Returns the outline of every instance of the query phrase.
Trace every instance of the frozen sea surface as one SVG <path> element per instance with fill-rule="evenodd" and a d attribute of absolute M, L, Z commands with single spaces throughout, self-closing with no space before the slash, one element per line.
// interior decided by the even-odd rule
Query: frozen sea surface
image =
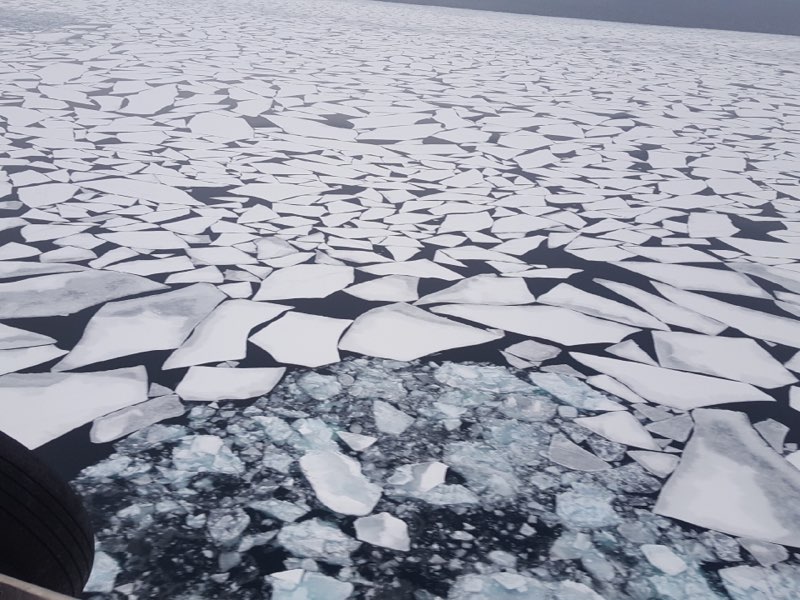
<path fill-rule="evenodd" d="M 88 594 L 100 598 L 352 598 L 688 599 L 797 598 L 800 473 L 800 46 L 790 37 L 566 20 L 350 0 L 74 2 L 35 1 L 0 13 L 0 428 L 37 451 L 87 493 L 98 525 L 100 553 Z"/>

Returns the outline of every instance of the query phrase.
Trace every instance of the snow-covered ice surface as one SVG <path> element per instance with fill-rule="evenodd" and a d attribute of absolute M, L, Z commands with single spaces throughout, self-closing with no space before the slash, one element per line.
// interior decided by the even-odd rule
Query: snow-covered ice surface
<path fill-rule="evenodd" d="M 795 38 L 579 21 L 347 0 L 72 2 L 33 0 L 22 10 L 0 9 L 0 426 L 53 462 L 86 495 L 98 525 L 98 559 L 88 598 L 303 598 L 728 600 L 800 597 L 800 474 L 800 49 Z"/>

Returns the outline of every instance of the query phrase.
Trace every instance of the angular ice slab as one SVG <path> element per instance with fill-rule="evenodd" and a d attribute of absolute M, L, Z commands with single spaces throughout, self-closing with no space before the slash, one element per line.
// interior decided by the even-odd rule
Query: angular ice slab
<path fill-rule="evenodd" d="M 177 348 L 195 328 L 226 296 L 211 284 L 202 283 L 164 293 L 106 304 L 91 318 L 79 342 L 66 357 L 55 366 L 54 370 L 64 371 L 99 362 L 143 352 Z"/>
<path fill-rule="evenodd" d="M 278 543 L 296 557 L 313 559 L 336 565 L 349 565 L 352 561 L 350 555 L 361 546 L 360 542 L 343 533 L 337 526 L 318 518 L 314 518 L 303 522 L 284 525 L 277 537 Z"/>
<path fill-rule="evenodd" d="M 481 344 L 502 338 L 502 334 L 491 332 L 433 315 L 419 308 L 402 303 L 398 303 L 373 309 L 359 316 L 344 335 L 339 344 L 340 349 L 365 355 L 406 361 L 415 359 L 444 350 Z"/>
<path fill-rule="evenodd" d="M 648 432 L 632 414 L 626 411 L 610 412 L 597 416 L 576 418 L 574 422 L 614 442 L 648 450 L 656 450 L 660 449 Z"/>
<path fill-rule="evenodd" d="M 800 471 L 769 447 L 751 426 L 746 415 L 738 412 L 716 409 L 700 409 L 694 411 L 695 430 L 685 449 L 678 467 L 662 489 L 654 509 L 655 513 L 732 535 L 796 547 L 800 547 L 800 506 L 797 501 L 800 496 Z"/>
<path fill-rule="evenodd" d="M 237 400 L 253 398 L 270 392 L 278 383 L 285 373 L 285 368 L 235 368 L 194 366 L 189 369 L 185 377 L 176 388 L 176 393 L 183 399 L 189 401 L 200 401 Z"/>
<path fill-rule="evenodd" d="M 348 266 L 319 264 L 299 264 L 278 270 L 269 275 L 262 283 L 253 300 L 279 300 L 299 298 L 323 298 L 352 284 L 354 279 L 354 269 Z"/>
<path fill-rule="evenodd" d="M 101 416 L 147 400 L 147 373 L 143 366 L 91 373 L 49 373 L 11 374 L 0 377 L 0 429 L 29 448 L 35 448 Z"/>
<path fill-rule="evenodd" d="M 613 377 L 646 400 L 674 408 L 684 410 L 713 405 L 752 401 L 761 401 L 772 402 L 774 399 L 751 385 L 734 381 L 657 367 L 629 361 L 614 359 L 581 353 L 572 353 L 573 359 L 599 372 Z"/>
<path fill-rule="evenodd" d="M 0 319 L 7 319 L 69 315 L 98 304 L 125 297 L 166 289 L 166 286 L 135 275 L 105 271 L 86 270 L 76 272 L 45 275 L 6 283 L 0 283 Z"/>
<path fill-rule="evenodd" d="M 340 361 L 337 346 L 342 333 L 353 321 L 293 311 L 281 317 L 251 337 L 250 341 L 270 354 L 276 361 L 310 367 L 317 367 Z"/>
<path fill-rule="evenodd" d="M 375 545 L 400 551 L 408 551 L 410 547 L 410 541 L 407 524 L 403 521 L 386 512 L 355 519 L 354 525 L 357 539 Z"/>
<path fill-rule="evenodd" d="M 530 293 L 524 280 L 504 278 L 491 274 L 483 274 L 462 280 L 447 288 L 427 295 L 420 299 L 416 304 L 421 305 L 437 303 L 476 304 L 499 305 L 512 305 L 529 304 L 535 301 L 535 297 Z"/>
<path fill-rule="evenodd" d="M 237 299 L 226 301 L 216 307 L 197 327 L 190 336 L 164 363 L 163 369 L 171 369 L 207 363 L 241 360 L 246 356 L 248 334 L 253 328 L 269 321 L 287 311 L 289 307 L 268 303 Z"/>
<path fill-rule="evenodd" d="M 595 411 L 622 411 L 626 408 L 619 403 L 611 400 L 603 394 L 598 392 L 582 381 L 574 377 L 557 373 L 537 372 L 531 372 L 529 376 L 532 382 L 559 400 L 580 409 Z"/>
<path fill-rule="evenodd" d="M 617 343 L 629 335 L 636 332 L 635 328 L 586 315 L 566 308 L 547 306 L 491 306 L 470 304 L 472 305 L 444 305 L 430 309 L 435 313 L 453 316 L 503 330 L 567 345 L 589 344 L 607 342 Z"/>
<path fill-rule="evenodd" d="M 552 437 L 548 453 L 550 460 L 558 464 L 574 470 L 592 472 L 610 469 L 610 465 L 603 460 L 569 440 L 565 435 L 559 433 Z"/>
<path fill-rule="evenodd" d="M 6 325 L 0 323 L 0 350 L 27 348 L 55 344 L 56 340 L 50 337 L 45 335 Z"/>
<path fill-rule="evenodd" d="M 417 290 L 419 279 L 415 277 L 403 275 L 389 275 L 347 287 L 344 291 L 352 296 L 366 300 L 375 301 L 402 302 L 411 302 L 419 298 Z"/>
<path fill-rule="evenodd" d="M 212 435 L 195 435 L 182 438 L 180 445 L 173 449 L 172 456 L 175 468 L 182 471 L 195 472 L 209 472 L 236 475 L 244 474 L 245 468 L 244 463 L 226 446 L 220 437 Z"/>
<path fill-rule="evenodd" d="M 373 484 L 362 474 L 360 464 L 356 460 L 334 451 L 313 451 L 304 455 L 300 460 L 300 467 L 311 485 L 319 501 L 332 510 L 342 514 L 362 516 L 370 513 L 379 500 L 382 494 L 380 486 Z"/>
<path fill-rule="evenodd" d="M 16 372 L 33 366 L 48 362 L 68 353 L 52 344 L 50 345 L 24 348 L 0 350 L 0 375 Z"/>
<path fill-rule="evenodd" d="M 585 314 L 618 322 L 637 327 L 656 329 L 667 329 L 666 325 L 647 313 L 619 302 L 586 292 L 569 284 L 561 283 L 537 299 L 540 303 L 572 309 Z"/>
<path fill-rule="evenodd" d="M 154 398 L 145 402 L 123 409 L 99 418 L 94 421 L 90 433 L 90 440 L 95 443 L 104 443 L 112 441 L 166 419 L 181 416 L 185 409 L 176 395 L 171 394 Z"/>
<path fill-rule="evenodd" d="M 654 332 L 653 336 L 656 353 L 661 366 L 668 368 L 688 371 L 726 378 L 749 383 L 765 388 L 776 388 L 794 383 L 798 380 L 754 340 L 749 338 L 735 338 L 703 335 L 679 332 Z"/>

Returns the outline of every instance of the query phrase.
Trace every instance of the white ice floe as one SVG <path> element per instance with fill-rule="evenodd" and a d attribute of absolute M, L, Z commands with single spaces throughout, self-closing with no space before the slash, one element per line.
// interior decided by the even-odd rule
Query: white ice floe
<path fill-rule="evenodd" d="M 572 353 L 573 357 L 579 362 L 599 372 L 611 376 L 646 400 L 674 408 L 685 410 L 712 405 L 752 401 L 775 401 L 770 396 L 748 384 L 708 376 L 662 368 L 629 361 L 614 359 L 582 353 Z"/>
<path fill-rule="evenodd" d="M 558 464 L 573 470 L 592 472 L 607 470 L 611 468 L 609 464 L 595 455 L 579 446 L 570 440 L 564 435 L 559 433 L 553 436 L 551 440 L 548 452 L 548 456 L 550 460 Z"/>
<path fill-rule="evenodd" d="M 743 296 L 748 296 L 765 298 L 769 295 L 750 279 L 742 274 L 725 269 L 719 269 L 686 265 L 628 261 L 613 263 L 617 266 L 684 290 L 693 290 L 725 293 Z"/>
<path fill-rule="evenodd" d="M 686 562 L 677 555 L 667 546 L 652 544 L 644 544 L 641 548 L 642 552 L 650 564 L 657 568 L 668 575 L 678 575 L 688 568 Z"/>
<path fill-rule="evenodd" d="M 180 346 L 198 324 L 224 299 L 224 295 L 210 284 L 195 284 L 188 287 L 160 294 L 108 303 L 101 308 L 89 321 L 80 340 L 67 356 L 53 368 L 62 371 L 74 369 L 86 365 L 149 351 L 174 349 Z"/>
<path fill-rule="evenodd" d="M 565 308 L 548 306 L 493 306 L 473 305 L 448 305 L 438 306 L 431 309 L 435 313 L 457 317 L 507 331 L 568 345 L 590 344 L 605 342 L 618 342 L 638 330 L 628 326 L 597 318 Z"/>
<path fill-rule="evenodd" d="M 388 483 L 398 489 L 406 492 L 418 494 L 427 492 L 444 483 L 448 467 L 446 464 L 436 461 L 431 462 L 408 464 L 397 467 L 394 472 L 387 480 Z"/>
<path fill-rule="evenodd" d="M 269 275 L 262 283 L 253 300 L 279 300 L 299 298 L 323 298 L 352 284 L 354 279 L 354 269 L 348 266 L 317 264 L 300 264 L 277 270 Z"/>
<path fill-rule="evenodd" d="M 748 335 L 758 339 L 775 342 L 796 348 L 800 348 L 800 320 L 774 315 L 749 308 L 739 306 L 700 294 L 669 287 L 656 283 L 658 291 L 672 301 L 698 313 L 711 317 L 739 330 Z"/>
<path fill-rule="evenodd" d="M 529 340 L 514 344 L 506 348 L 505 352 L 529 362 L 537 364 L 556 357 L 561 353 L 561 349 L 557 347 Z"/>
<path fill-rule="evenodd" d="M 575 418 L 574 422 L 614 442 L 648 450 L 659 450 L 660 448 L 655 442 L 650 434 L 630 412 L 624 411 L 610 412 L 596 416 Z"/>
<path fill-rule="evenodd" d="M 64 355 L 67 351 L 59 348 L 52 344 L 50 345 L 36 346 L 25 348 L 4 349 L 0 350 L 0 375 L 16 372 L 33 366 L 48 362 Z"/>
<path fill-rule="evenodd" d="M 415 277 L 403 275 L 389 275 L 350 286 L 344 290 L 348 294 L 364 300 L 375 301 L 400 302 L 412 302 L 420 298 L 417 291 L 419 279 Z"/>
<path fill-rule="evenodd" d="M 343 441 L 353 450 L 359 452 L 365 450 L 373 445 L 377 441 L 376 437 L 343 431 L 338 431 L 337 436 Z"/>
<path fill-rule="evenodd" d="M 504 278 L 491 274 L 484 274 L 475 276 L 458 282 L 449 287 L 422 297 L 416 304 L 420 305 L 438 303 L 478 304 L 495 305 L 512 305 L 529 304 L 535 301 L 535 297 L 530 292 L 524 280 Z"/>
<path fill-rule="evenodd" d="M 537 298 L 540 303 L 568 308 L 593 316 L 615 321 L 636 327 L 641 327 L 655 329 L 667 329 L 666 325 L 650 315 L 633 307 L 586 292 L 566 283 L 561 283 L 545 294 Z"/>
<path fill-rule="evenodd" d="M 351 596 L 355 588 L 352 583 L 342 581 L 316 572 L 299 569 L 274 573 L 269 576 L 271 580 L 272 590 L 271 600 L 345 600 Z"/>
<path fill-rule="evenodd" d="M 340 357 L 337 346 L 342 334 L 353 321 L 292 311 L 271 323 L 250 338 L 251 342 L 266 351 L 278 362 L 313 367 L 317 367 L 339 361 Z"/>
<path fill-rule="evenodd" d="M 453 281 L 461 278 L 461 275 L 449 269 L 427 259 L 419 259 L 410 261 L 383 263 L 359 268 L 363 271 L 375 275 L 403 275 L 413 277 L 439 279 L 447 281 Z"/>
<path fill-rule="evenodd" d="M 660 365 L 667 368 L 694 372 L 746 382 L 765 388 L 775 388 L 794 383 L 798 380 L 754 340 L 747 338 L 734 338 L 675 332 L 654 332 L 653 337 L 655 349 Z"/>
<path fill-rule="evenodd" d="M 700 409 L 693 412 L 695 431 L 684 450 L 680 463 L 660 492 L 654 511 L 659 514 L 732 535 L 796 547 L 800 547 L 800 507 L 793 499 L 800 495 L 800 471 L 772 450 L 750 425 L 746 415 L 738 412 L 714 409 Z"/>
<path fill-rule="evenodd" d="M 38 333 L 14 327 L 0 323 L 0 350 L 28 348 L 53 344 L 57 341 L 48 336 Z"/>
<path fill-rule="evenodd" d="M 97 419 L 93 422 L 90 434 L 91 441 L 95 443 L 107 443 L 154 424 L 167 419 L 184 415 L 184 408 L 176 395 L 165 395 L 156 397 L 136 405 L 125 408 Z"/>
<path fill-rule="evenodd" d="M 357 539 L 375 545 L 399 551 L 410 551 L 410 542 L 407 523 L 385 512 L 372 515 L 355 519 L 354 524 Z"/>
<path fill-rule="evenodd" d="M 412 360 L 444 350 L 481 344 L 500 339 L 502 334 L 487 331 L 433 315 L 421 309 L 402 303 L 398 303 L 373 309 L 359 316 L 343 336 L 339 344 L 339 349 L 366 355 L 399 360 Z"/>
<path fill-rule="evenodd" d="M 46 183 L 41 185 L 29 186 L 19 189 L 18 196 L 23 203 L 32 208 L 35 208 L 57 204 L 64 202 L 72 198 L 79 190 L 78 186 L 68 183 Z"/>
<path fill-rule="evenodd" d="M 252 138 L 254 134 L 253 129 L 245 119 L 239 116 L 215 112 L 205 112 L 197 115 L 191 118 L 187 125 L 193 134 L 200 137 L 221 138 L 227 140 L 243 140 Z"/>
<path fill-rule="evenodd" d="M 137 115 L 154 115 L 167 107 L 172 105 L 176 99 L 178 94 L 178 90 L 176 84 L 166 84 L 164 85 L 148 88 L 131 95 L 126 96 L 126 101 L 122 108 L 118 112 Z"/>
<path fill-rule="evenodd" d="M 0 283 L 0 296 L 4 300 L 0 304 L 0 319 L 7 319 L 69 315 L 95 305 L 125 297 L 155 291 L 169 289 L 163 285 L 135 275 L 105 271 L 86 270 L 69 273 L 60 273 Z"/>
<path fill-rule="evenodd" d="M 4 414 L 0 429 L 29 448 L 35 448 L 97 418 L 120 409 L 143 402 L 147 400 L 147 373 L 143 366 L 101 372 L 9 374 L 0 377 L 0 410 Z"/>
<path fill-rule="evenodd" d="M 373 484 L 362 474 L 360 464 L 356 460 L 334 451 L 313 451 L 304 455 L 300 460 L 300 466 L 320 502 L 332 510 L 341 514 L 363 516 L 370 513 L 382 495 L 380 486 Z"/>
<path fill-rule="evenodd" d="M 212 402 L 220 400 L 236 400 L 253 398 L 270 392 L 278 383 L 285 372 L 285 368 L 234 368 L 193 366 L 189 370 L 176 389 L 176 393 L 183 399 L 189 401 L 205 401 Z"/>
<path fill-rule="evenodd" d="M 180 189 L 159 183 L 137 179 L 120 177 L 120 178 L 99 179 L 81 182 L 81 187 L 119 196 L 144 199 L 151 202 L 178 205 L 201 205 L 202 203 L 195 199 L 188 193 Z"/>
<path fill-rule="evenodd" d="M 221 361 L 242 360 L 246 356 L 248 335 L 253 328 L 269 321 L 289 310 L 289 307 L 263 302 L 238 299 L 226 301 L 220 304 L 197 326 L 187 340 L 168 357 L 163 366 L 164 370 Z"/>

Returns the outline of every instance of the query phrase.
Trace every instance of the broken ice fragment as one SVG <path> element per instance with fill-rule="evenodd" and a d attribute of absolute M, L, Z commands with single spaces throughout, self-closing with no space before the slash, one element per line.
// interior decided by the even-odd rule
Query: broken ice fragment
<path fill-rule="evenodd" d="M 214 509 L 209 513 L 206 524 L 209 538 L 218 546 L 233 546 L 238 542 L 241 536 L 250 524 L 250 518 L 248 514 L 240 508 L 234 508 L 232 509 Z"/>
<path fill-rule="evenodd" d="M 278 300 L 300 298 L 323 298 L 352 284 L 354 277 L 354 269 L 348 266 L 317 264 L 300 264 L 277 270 L 270 274 L 262 283 L 254 298 L 255 301 L 270 300 Z"/>
<path fill-rule="evenodd" d="M 628 455 L 650 472 L 659 477 L 665 477 L 671 474 L 676 467 L 679 461 L 679 457 L 675 455 L 661 452 L 656 452 L 641 450 L 628 451 Z"/>
<path fill-rule="evenodd" d="M 595 390 L 576 378 L 556 373 L 534 372 L 528 374 L 532 382 L 552 395 L 559 400 L 580 409 L 595 411 L 621 411 L 625 410 L 624 406 L 611 400 L 601 393 Z"/>
<path fill-rule="evenodd" d="M 300 466 L 320 502 L 332 510 L 344 514 L 361 516 L 369 514 L 380 499 L 382 491 L 380 487 L 372 483 L 362 474 L 360 464 L 356 460 L 334 451 L 310 451 L 300 459 Z"/>
<path fill-rule="evenodd" d="M 273 573 L 269 576 L 272 584 L 272 591 L 271 600 L 345 600 L 351 597 L 354 590 L 354 585 L 316 572 L 297 569 L 296 570 Z"/>
<path fill-rule="evenodd" d="M 351 432 L 339 431 L 337 433 L 338 437 L 344 441 L 352 450 L 359 452 L 368 448 L 374 444 L 377 440 L 375 437 L 352 433 Z"/>
<path fill-rule="evenodd" d="M 685 449 L 678 467 L 661 491 L 653 512 L 728 534 L 796 547 L 800 547 L 800 508 L 792 499 L 800 496 L 800 471 L 774 452 L 749 424 L 747 416 L 742 413 L 717 409 L 698 409 L 693 412 L 695 430 Z"/>
<path fill-rule="evenodd" d="M 356 319 L 339 342 L 339 349 L 366 355 L 407 361 L 448 349 L 477 345 L 501 338 L 502 334 L 494 333 L 433 315 L 423 310 L 406 304 L 398 303 L 373 309 L 362 314 Z"/>
<path fill-rule="evenodd" d="M 353 321 L 292 311 L 268 325 L 250 338 L 250 341 L 270 354 L 276 361 L 311 367 L 317 367 L 340 361 L 337 345 L 342 334 Z"/>
<path fill-rule="evenodd" d="M 482 274 L 458 282 L 448 288 L 424 296 L 416 303 L 420 305 L 438 303 L 476 304 L 493 305 L 512 305 L 533 303 L 535 299 L 522 279 L 509 279 L 490 274 Z"/>
<path fill-rule="evenodd" d="M 483 575 L 473 574 L 461 575 L 455 581 L 448 594 L 448 600 L 548 600 L 552 597 L 550 589 L 543 583 L 536 579 L 510 571 Z"/>
<path fill-rule="evenodd" d="M 148 351 L 173 349 L 178 347 L 198 324 L 225 298 L 212 284 L 194 284 L 194 285 L 169 292 L 105 304 L 90 320 L 80 340 L 68 355 L 55 366 L 54 370 L 65 371 L 94 363 Z"/>
<path fill-rule="evenodd" d="M 31 449 L 35 448 L 103 415 L 147 400 L 147 373 L 143 366 L 92 373 L 53 373 L 13 374 L 0 376 L 0 411 L 3 415 L 0 425 L 1 430 Z"/>
<path fill-rule="evenodd" d="M 195 401 L 241 400 L 256 397 L 270 392 L 278 383 L 285 372 L 285 368 L 243 368 L 211 367 L 196 366 L 190 368 L 185 376 L 176 389 L 176 393 L 184 400 Z"/>
<path fill-rule="evenodd" d="M 284 525 L 277 537 L 277 542 L 289 552 L 297 557 L 313 559 L 336 565 L 351 565 L 351 554 L 361 546 L 360 542 L 348 536 L 342 532 L 334 525 L 318 518 L 314 518 L 302 522 Z"/>
<path fill-rule="evenodd" d="M 387 402 L 376 399 L 373 403 L 373 415 L 377 429 L 382 432 L 392 435 L 398 435 L 402 433 L 413 424 L 414 418 L 399 410 Z"/>
<path fill-rule="evenodd" d="M 719 573 L 725 589 L 733 600 L 795 600 L 800 592 L 800 567 L 794 564 L 778 564 L 768 568 L 743 565 L 721 569 Z"/>
<path fill-rule="evenodd" d="M 582 448 L 568 439 L 567 437 L 560 433 L 553 436 L 549 449 L 549 456 L 550 460 L 558 464 L 574 470 L 592 472 L 610 469 L 610 465 L 590 452 Z"/>
<path fill-rule="evenodd" d="M 652 544 L 646 544 L 641 547 L 642 551 L 649 563 L 668 575 L 678 575 L 687 569 L 686 563 L 667 546 Z"/>
<path fill-rule="evenodd" d="M 90 577 L 84 588 L 85 593 L 109 593 L 113 592 L 117 576 L 121 572 L 121 568 L 115 559 L 105 552 L 101 551 L 96 551 Z"/>
<path fill-rule="evenodd" d="M 184 412 L 184 408 L 176 395 L 164 395 L 118 411 L 96 419 L 91 427 L 90 438 L 93 443 L 104 443 L 112 441 L 166 419 L 181 416 Z"/>
<path fill-rule="evenodd" d="M 613 494 L 604 488 L 593 484 L 576 484 L 573 489 L 556 495 L 556 512 L 564 525 L 568 527 L 589 528 L 598 528 L 616 525 L 620 519 L 611 504 L 614 498 Z"/>
<path fill-rule="evenodd" d="M 409 551 L 410 545 L 407 523 L 385 512 L 377 514 L 359 518 L 355 520 L 354 525 L 356 536 L 359 540 L 375 545 L 400 551 Z"/>
<path fill-rule="evenodd" d="M 649 450 L 656 450 L 660 449 L 648 432 L 630 412 L 624 411 L 620 412 L 610 412 L 600 415 L 589 417 L 576 418 L 574 422 L 614 442 Z"/>
<path fill-rule="evenodd" d="M 397 467 L 393 475 L 387 479 L 387 483 L 391 484 L 397 488 L 413 493 L 422 493 L 427 492 L 444 483 L 446 474 L 448 467 L 443 463 L 436 461 L 431 462 L 408 464 Z"/>
<path fill-rule="evenodd" d="M 768 567 L 786 560 L 789 558 L 789 553 L 784 546 L 767 542 L 747 538 L 743 538 L 738 541 L 743 548 L 749 552 L 762 566 Z"/>
<path fill-rule="evenodd" d="M 182 438 L 179 446 L 173 448 L 172 457 L 175 468 L 179 470 L 191 472 L 209 472 L 236 475 L 244 474 L 245 467 L 239 458 L 233 454 L 220 437 L 212 435 L 195 435 Z"/>

